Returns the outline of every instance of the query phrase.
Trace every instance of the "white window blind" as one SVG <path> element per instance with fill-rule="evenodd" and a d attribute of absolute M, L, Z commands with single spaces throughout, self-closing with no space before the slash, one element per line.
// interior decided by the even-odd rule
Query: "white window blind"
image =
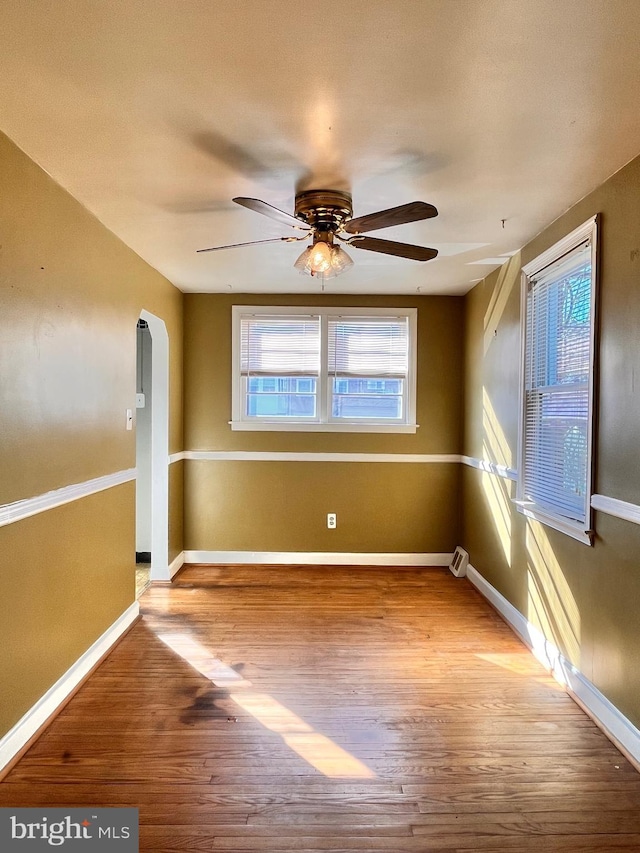
<path fill-rule="evenodd" d="M 253 315 L 242 317 L 240 326 L 241 372 L 244 376 L 317 376 L 320 368 L 320 318 L 316 316 L 301 316 Z"/>
<path fill-rule="evenodd" d="M 407 377 L 409 356 L 409 342 L 408 319 L 404 317 L 345 317 L 338 316 L 328 318 L 328 369 L 330 374 L 337 377 L 366 376 L 403 379 Z"/>
<path fill-rule="evenodd" d="M 542 510 L 585 526 L 589 517 L 590 473 L 591 401 L 593 289 L 591 241 L 585 240 L 527 279 L 526 298 L 524 382 L 522 497 Z"/>

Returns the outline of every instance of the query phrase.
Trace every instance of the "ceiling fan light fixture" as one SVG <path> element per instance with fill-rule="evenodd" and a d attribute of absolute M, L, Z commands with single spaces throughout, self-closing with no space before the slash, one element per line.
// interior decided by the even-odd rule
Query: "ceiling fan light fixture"
<path fill-rule="evenodd" d="M 297 259 L 294 264 L 294 268 L 298 270 L 301 274 L 311 274 L 310 263 L 310 258 L 312 249 L 313 248 L 309 246 L 303 251 Z"/>
<path fill-rule="evenodd" d="M 312 245 L 309 260 L 310 271 L 313 274 L 327 273 L 331 268 L 332 262 L 332 252 L 329 244 L 321 240 L 319 240 Z"/>
<path fill-rule="evenodd" d="M 300 272 L 323 280 L 336 277 L 354 265 L 349 255 L 341 247 L 329 245 L 321 241 L 305 249 L 295 262 L 294 267 Z M 327 264 L 327 249 L 329 260 Z M 318 246 L 322 247 L 316 251 Z"/>
<path fill-rule="evenodd" d="M 332 247 L 331 270 L 335 276 L 339 275 L 352 267 L 354 262 L 344 249 L 339 246 Z"/>

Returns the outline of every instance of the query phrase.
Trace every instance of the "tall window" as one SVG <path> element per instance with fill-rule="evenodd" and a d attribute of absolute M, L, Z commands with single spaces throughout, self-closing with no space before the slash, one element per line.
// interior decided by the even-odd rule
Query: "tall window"
<path fill-rule="evenodd" d="M 590 544 L 591 455 L 593 410 L 593 375 L 595 315 L 596 223 L 594 218 L 523 269 L 523 322 L 524 348 L 518 504 L 523 512 Z"/>
<path fill-rule="evenodd" d="M 416 309 L 308 309 L 233 306 L 234 357 L 232 429 L 370 431 L 415 432 L 415 337 Z"/>

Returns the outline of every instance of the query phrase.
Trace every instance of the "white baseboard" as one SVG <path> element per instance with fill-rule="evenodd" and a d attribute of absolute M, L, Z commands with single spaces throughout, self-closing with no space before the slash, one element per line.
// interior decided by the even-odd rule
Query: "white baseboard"
<path fill-rule="evenodd" d="M 49 719 L 56 713 L 84 679 L 139 616 L 139 604 L 135 601 L 91 646 L 26 713 L 0 740 L 0 773 L 20 752 Z"/>
<path fill-rule="evenodd" d="M 622 752 L 626 753 L 636 767 L 640 766 L 640 731 L 573 665 L 565 658 L 557 647 L 534 625 L 497 591 L 474 567 L 469 565 L 467 569 L 467 577 L 483 596 L 489 601 L 531 650 L 534 655 L 573 696 L 589 715 Z"/>
<path fill-rule="evenodd" d="M 322 564 L 333 565 L 369 566 L 449 566 L 452 557 L 452 553 L 385 553 L 311 552 L 278 552 L 185 550 L 184 555 L 184 563 L 227 564 L 283 564 L 318 565 Z"/>
<path fill-rule="evenodd" d="M 185 552 L 182 550 L 170 564 L 168 568 L 169 575 L 169 579 L 173 578 L 183 565 L 185 561 Z"/>
<path fill-rule="evenodd" d="M 150 578 L 151 582 L 156 582 L 167 583 L 171 581 L 174 576 L 182 566 L 184 562 L 184 552 L 180 552 L 171 563 L 162 565 L 152 564 Z"/>

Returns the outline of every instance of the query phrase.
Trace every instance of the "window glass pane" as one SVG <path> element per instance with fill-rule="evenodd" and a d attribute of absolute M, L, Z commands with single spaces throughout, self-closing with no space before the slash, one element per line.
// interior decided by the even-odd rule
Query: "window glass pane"
<path fill-rule="evenodd" d="M 558 324 L 557 360 L 555 366 L 555 381 L 559 384 L 582 382 L 587 383 L 589 376 L 590 314 L 591 268 L 590 263 L 583 266 L 557 284 L 559 313 Z"/>
<path fill-rule="evenodd" d="M 529 295 L 530 365 L 530 385 L 536 387 L 587 382 L 589 377 L 591 264 L 584 264 L 572 274 L 558 280 L 536 284 Z"/>
<path fill-rule="evenodd" d="M 332 418 L 354 419 L 399 420 L 403 418 L 403 380 L 398 380 L 363 378 L 333 379 L 332 412 Z"/>
<path fill-rule="evenodd" d="M 247 380 L 246 413 L 249 417 L 276 417 L 300 419 L 316 417 L 316 390 L 317 380 L 313 378 L 288 377 L 252 377 Z"/>

